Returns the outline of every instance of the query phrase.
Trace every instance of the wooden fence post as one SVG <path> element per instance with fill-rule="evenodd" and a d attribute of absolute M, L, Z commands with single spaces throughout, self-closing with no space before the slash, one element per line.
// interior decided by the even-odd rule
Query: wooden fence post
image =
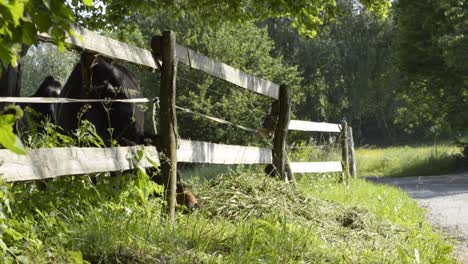
<path fill-rule="evenodd" d="M 291 107 L 290 98 L 290 91 L 288 85 L 281 85 L 280 88 L 279 101 L 280 107 L 279 116 L 277 125 L 276 125 L 273 142 L 274 143 L 273 152 L 273 164 L 275 168 L 276 175 L 286 181 L 293 181 L 294 177 L 289 169 L 288 171 L 286 167 L 289 167 L 287 154 L 286 151 L 288 128 L 290 120 L 290 111 Z"/>
<path fill-rule="evenodd" d="M 348 126 L 348 137 L 349 155 L 349 164 L 351 175 L 355 180 L 356 177 L 356 161 L 354 148 L 354 144 L 352 128 L 351 126 Z"/>
<path fill-rule="evenodd" d="M 166 183 L 166 190 L 167 206 L 166 211 L 170 219 L 174 221 L 175 215 L 176 195 L 177 173 L 177 141 L 178 135 L 175 104 L 176 94 L 176 84 L 177 66 L 176 51 L 175 47 L 176 43 L 176 37 L 174 32 L 170 31 L 164 31 L 162 37 L 159 36 L 153 37 L 151 45 L 156 58 L 160 57 L 162 61 L 160 91 L 160 109 L 161 113 L 160 117 L 161 125 L 161 148 L 162 153 L 161 162 L 161 171 L 163 179 Z"/>
<path fill-rule="evenodd" d="M 349 175 L 349 162 L 348 141 L 348 126 L 346 121 L 342 121 L 341 125 L 342 137 L 342 154 L 343 172 L 342 179 L 345 184 L 348 185 Z"/>

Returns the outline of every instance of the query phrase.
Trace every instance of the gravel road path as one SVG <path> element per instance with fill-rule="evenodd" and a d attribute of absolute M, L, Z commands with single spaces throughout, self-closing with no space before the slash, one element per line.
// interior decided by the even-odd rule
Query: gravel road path
<path fill-rule="evenodd" d="M 450 235 L 456 238 L 460 241 L 457 247 L 457 256 L 461 263 L 468 263 L 468 173 L 462 173 L 464 174 L 433 176 L 396 178 L 388 177 L 381 178 L 373 177 L 369 177 L 366 179 L 375 182 L 394 185 L 408 192 L 423 207 L 428 209 L 428 217 L 430 221 L 436 225 L 442 227 Z"/>

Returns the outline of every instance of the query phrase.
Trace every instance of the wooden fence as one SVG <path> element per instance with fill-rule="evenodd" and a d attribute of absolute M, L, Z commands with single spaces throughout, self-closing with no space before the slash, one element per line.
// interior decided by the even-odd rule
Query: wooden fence
<path fill-rule="evenodd" d="M 177 170 L 177 162 L 232 164 L 273 164 L 279 177 L 286 177 L 289 166 L 291 173 L 308 173 L 341 172 L 347 177 L 350 167 L 354 177 L 355 173 L 354 156 L 352 141 L 352 130 L 344 124 L 321 123 L 296 120 L 289 120 L 290 104 L 290 92 L 287 85 L 280 85 L 248 74 L 226 64 L 214 60 L 176 43 L 175 34 L 169 31 L 153 38 L 151 43 L 152 51 L 139 48 L 98 34 L 80 27 L 75 27 L 75 31 L 80 37 L 65 40 L 73 48 L 88 54 L 100 54 L 106 57 L 135 64 L 161 71 L 160 99 L 162 152 L 167 159 L 160 161 L 155 147 L 140 146 L 132 147 L 92 148 L 54 148 L 29 150 L 27 155 L 18 155 L 8 150 L 0 149 L 0 176 L 6 181 L 22 181 L 54 178 L 66 175 L 72 175 L 110 171 L 120 171 L 135 168 L 135 166 L 150 167 L 155 162 L 160 164 L 163 176 L 172 180 L 169 189 L 169 214 L 173 215 L 175 199 L 175 174 Z M 204 72 L 240 87 L 279 101 L 280 109 L 279 121 L 274 134 L 274 149 L 218 144 L 204 142 L 184 140 L 177 141 L 177 126 L 175 101 L 177 66 L 177 62 L 184 63 L 194 69 Z M 286 150 L 286 138 L 288 130 L 342 133 L 343 161 L 315 162 L 288 162 Z M 52 42 L 51 37 L 46 34 L 38 34 L 41 41 Z M 144 148 L 145 158 L 138 160 L 134 157 Z M 23 98 L 9 98 L 10 101 L 26 100 Z M 27 102 L 41 101 L 40 98 L 31 99 Z M 74 99 L 56 99 L 60 101 Z M 348 154 L 351 153 L 351 162 Z"/>

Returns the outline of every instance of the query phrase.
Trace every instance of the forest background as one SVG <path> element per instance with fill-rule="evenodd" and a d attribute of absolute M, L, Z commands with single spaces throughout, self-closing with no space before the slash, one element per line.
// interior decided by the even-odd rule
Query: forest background
<path fill-rule="evenodd" d="M 294 119 L 336 123 L 344 119 L 353 127 L 357 145 L 390 145 L 432 141 L 438 138 L 451 139 L 466 133 L 468 124 L 468 27 L 468 10 L 464 1 L 449 0 L 441 1 L 360 1 L 340 0 L 317 4 L 315 12 L 311 3 L 308 10 L 289 3 L 289 8 L 308 18 L 301 20 L 301 16 L 285 17 L 286 12 L 272 2 L 270 10 L 251 4 L 247 8 L 234 5 L 223 9 L 223 5 L 204 1 L 193 3 L 189 1 L 157 2 L 150 9 L 145 1 L 137 1 L 129 6 L 124 5 L 124 1 L 69 1 L 66 5 L 73 11 L 57 8 L 55 13 L 104 34 L 141 47 L 148 47 L 151 37 L 169 29 L 176 32 L 178 42 L 202 53 L 265 79 L 287 84 L 292 88 Z M 189 70 L 180 64 L 177 87 L 177 104 L 203 114 L 216 116 L 247 127 L 258 128 L 271 103 L 268 99 L 257 96 L 199 72 Z M 64 83 L 71 69 L 78 59 L 78 55 L 72 51 L 59 52 L 53 45 L 31 46 L 27 55 L 20 59 L 22 67 L 22 95 L 31 95 L 46 75 L 53 75 Z M 263 141 L 257 135 L 209 122 L 200 122 L 200 117 L 180 114 L 180 128 L 182 137 L 217 142 L 244 144 Z M 132 67 L 133 72 L 137 73 L 146 97 L 156 97 L 160 81 L 153 73 Z M 27 23 L 18 20 L 23 29 L 22 43 L 33 44 L 38 40 L 27 38 Z M 65 32 L 51 30 L 52 34 L 58 41 L 59 49 L 63 51 L 64 47 L 60 40 Z M 15 61 L 14 55 L 9 62 L 4 53 L 1 58 L 3 66 Z M 49 23 L 58 29 L 64 21 L 57 19 Z M 24 12 L 35 1 L 25 1 Z M 241 7 L 243 14 L 235 13 Z M 39 29 L 42 23 L 35 23 Z"/>

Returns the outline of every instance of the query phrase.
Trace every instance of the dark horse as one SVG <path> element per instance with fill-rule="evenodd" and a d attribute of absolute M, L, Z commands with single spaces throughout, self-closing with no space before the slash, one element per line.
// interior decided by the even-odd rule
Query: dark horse
<path fill-rule="evenodd" d="M 89 91 L 83 91 L 82 67 L 80 62 L 76 65 L 60 93 L 60 97 L 67 98 L 96 99 L 128 99 L 140 97 L 141 93 L 139 84 L 135 76 L 122 66 L 114 64 L 98 56 L 91 65 L 91 81 Z M 119 145 L 125 146 L 132 145 L 141 144 L 144 137 L 144 112 L 136 104 L 114 102 L 110 104 L 98 102 L 100 103 L 88 103 L 92 107 L 88 111 L 84 112 L 81 118 L 86 119 L 93 123 L 99 136 L 103 139 L 107 146 L 111 146 L 111 142 L 114 138 Z M 85 104 L 83 103 L 71 103 L 58 106 L 57 117 L 58 124 L 63 127 L 65 131 L 74 131 L 79 125 L 78 117 Z"/>
<path fill-rule="evenodd" d="M 91 64 L 90 73 L 90 87 L 89 91 L 83 91 L 83 78 L 81 62 L 76 65 L 63 88 L 59 97 L 70 98 L 97 99 L 129 99 L 141 97 L 141 93 L 139 83 L 133 74 L 122 66 L 114 64 L 101 57 L 96 57 Z M 120 146 L 130 146 L 144 144 L 149 141 L 159 149 L 161 149 L 157 135 L 147 135 L 144 131 L 144 112 L 138 105 L 130 103 L 113 102 L 112 104 L 99 102 L 100 103 L 90 103 L 91 107 L 80 118 L 89 120 L 95 126 L 97 134 L 102 138 L 107 146 L 111 146 L 114 139 Z M 85 104 L 83 103 L 62 104 L 58 109 L 57 120 L 59 125 L 63 127 L 65 131 L 71 131 L 76 129 L 79 124 L 78 118 Z M 178 172 L 177 187 L 177 197 L 179 203 L 184 204 L 190 209 L 199 208 L 199 205 L 191 192 L 185 191 L 180 181 L 180 175 Z M 150 169 L 148 173 L 157 184 L 164 184 L 162 177 Z"/>
<path fill-rule="evenodd" d="M 55 116 L 55 104 L 51 103 L 22 103 L 18 105 L 24 109 L 28 108 L 32 109 L 32 114 L 28 111 L 25 112 L 25 116 L 17 122 L 17 131 L 23 133 L 27 133 L 28 131 L 43 132 L 43 128 L 41 125 L 43 121 L 48 121 L 52 123 L 56 123 Z M 59 97 L 61 89 L 61 83 L 51 76 L 47 76 L 36 91 L 36 92 L 29 97 L 50 97 L 55 98 Z"/>

